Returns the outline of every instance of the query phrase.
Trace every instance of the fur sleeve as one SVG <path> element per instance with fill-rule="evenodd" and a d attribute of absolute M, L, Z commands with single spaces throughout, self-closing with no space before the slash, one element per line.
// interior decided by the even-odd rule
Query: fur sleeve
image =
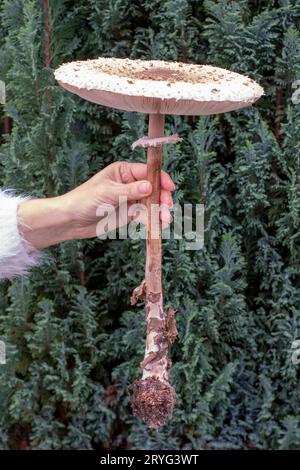
<path fill-rule="evenodd" d="M 42 256 L 41 252 L 35 249 L 25 240 L 22 237 L 19 227 L 18 205 L 22 201 L 30 199 L 30 197 L 22 196 L 17 196 L 10 190 L 0 190 L 0 280 L 7 279 L 17 276 L 28 274 L 30 268 L 38 265 Z"/>

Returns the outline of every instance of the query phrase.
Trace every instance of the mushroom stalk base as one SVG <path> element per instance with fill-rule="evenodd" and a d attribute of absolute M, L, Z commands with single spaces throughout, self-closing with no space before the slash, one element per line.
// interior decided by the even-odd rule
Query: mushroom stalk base
<path fill-rule="evenodd" d="M 135 381 L 133 385 L 133 396 L 131 402 L 134 414 L 138 416 L 147 423 L 150 428 L 158 428 L 162 426 L 171 418 L 176 399 L 175 391 L 168 381 L 172 362 L 168 358 L 168 347 L 175 340 L 177 333 L 174 310 L 170 307 L 166 315 L 163 309 L 162 278 L 162 259 L 161 226 L 159 214 L 161 182 L 162 154 L 162 145 L 154 147 L 149 145 L 147 159 L 147 178 L 152 184 L 152 193 L 147 199 L 148 220 L 147 231 L 147 246 L 145 279 L 139 287 L 134 290 L 131 300 L 133 305 L 140 299 L 145 300 L 146 310 L 147 333 L 145 355 L 144 360 L 140 363 L 143 373 L 142 380 Z M 149 117 L 149 141 L 164 136 L 164 115 L 152 114 Z"/>

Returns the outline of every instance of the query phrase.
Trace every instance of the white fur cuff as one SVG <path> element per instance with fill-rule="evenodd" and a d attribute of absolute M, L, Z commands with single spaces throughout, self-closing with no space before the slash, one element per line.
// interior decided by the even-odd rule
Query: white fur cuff
<path fill-rule="evenodd" d="M 33 267 L 38 265 L 42 256 L 41 252 L 33 248 L 22 236 L 19 230 L 18 205 L 23 201 L 30 199 L 28 196 L 15 196 L 12 190 L 8 190 L 4 191 L 0 189 L 0 280 L 6 279 L 21 275 L 28 274 L 28 270 Z"/>

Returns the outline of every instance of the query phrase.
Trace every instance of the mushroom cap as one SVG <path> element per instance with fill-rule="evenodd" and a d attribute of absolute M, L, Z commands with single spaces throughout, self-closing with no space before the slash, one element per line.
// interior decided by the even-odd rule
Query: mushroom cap
<path fill-rule="evenodd" d="M 209 65 L 198 65 L 176 62 L 135 60 L 111 58 L 97 58 L 99 59 L 72 62 L 61 65 L 55 72 L 55 77 L 63 87 L 89 101 L 113 108 L 129 111 L 136 111 L 145 113 L 187 115 L 207 115 L 225 112 L 244 107 L 253 103 L 264 93 L 263 88 L 247 76 Z"/>

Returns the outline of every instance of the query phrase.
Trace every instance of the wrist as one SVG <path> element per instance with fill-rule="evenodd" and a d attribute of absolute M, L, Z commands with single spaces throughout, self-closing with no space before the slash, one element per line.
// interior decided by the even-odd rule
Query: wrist
<path fill-rule="evenodd" d="M 51 198 L 26 200 L 20 203 L 18 208 L 19 228 L 22 237 L 36 249 L 42 249 L 62 242 L 73 238 L 72 233 L 72 218 L 64 202 L 63 196 L 60 196 Z"/>

